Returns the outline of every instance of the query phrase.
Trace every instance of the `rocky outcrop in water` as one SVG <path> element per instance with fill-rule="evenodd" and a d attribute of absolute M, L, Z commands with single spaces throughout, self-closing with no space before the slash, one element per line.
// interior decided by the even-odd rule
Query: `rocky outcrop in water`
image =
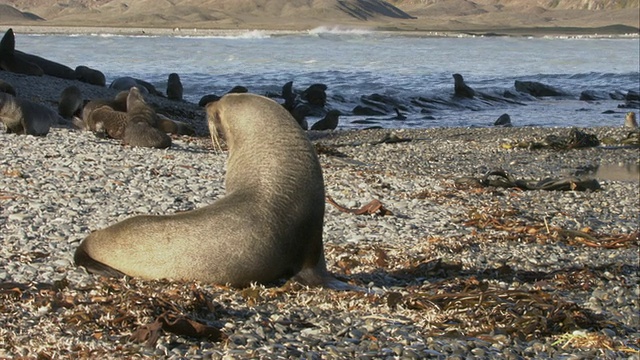
<path fill-rule="evenodd" d="M 515 80 L 515 89 L 520 92 L 529 94 L 536 97 L 552 97 L 567 96 L 568 94 L 564 92 L 549 85 L 544 84 L 539 82 L 531 81 L 523 81 Z"/>

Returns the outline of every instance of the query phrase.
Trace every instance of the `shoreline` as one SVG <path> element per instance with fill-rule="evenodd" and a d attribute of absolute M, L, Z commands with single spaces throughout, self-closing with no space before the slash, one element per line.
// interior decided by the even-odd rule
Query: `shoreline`
<path fill-rule="evenodd" d="M 598 28 L 590 30 L 585 28 L 547 27 L 517 28 L 510 29 L 500 28 L 494 29 L 490 28 L 471 30 L 419 30 L 393 29 L 344 25 L 320 26 L 309 29 L 298 29 L 292 30 L 268 28 L 219 28 L 153 27 L 75 26 L 41 25 L 0 25 L 7 28 L 13 28 L 14 32 L 32 35 L 89 35 L 102 36 L 106 35 L 125 36 L 163 36 L 186 37 L 227 37 L 240 36 L 253 32 L 270 36 L 289 36 L 327 32 L 339 34 L 378 34 L 386 36 L 396 36 L 436 38 L 479 37 L 522 37 L 545 38 L 640 38 L 640 32 L 632 33 L 597 33 Z"/>

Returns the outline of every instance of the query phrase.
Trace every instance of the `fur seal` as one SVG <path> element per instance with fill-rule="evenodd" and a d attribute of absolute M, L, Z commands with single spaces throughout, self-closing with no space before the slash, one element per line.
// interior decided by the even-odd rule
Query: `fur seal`
<path fill-rule="evenodd" d="M 44 70 L 37 65 L 28 61 L 23 60 L 15 50 L 15 36 L 11 27 L 5 33 L 0 43 L 0 69 L 15 73 L 38 76 L 44 75 Z"/>
<path fill-rule="evenodd" d="M 163 149 L 171 147 L 171 139 L 167 134 L 156 128 L 151 126 L 147 121 L 135 121 L 133 122 L 128 122 L 124 130 L 123 140 L 123 144 L 135 147 L 145 147 Z"/>
<path fill-rule="evenodd" d="M 127 98 L 127 124 L 125 128 L 123 140 L 125 145 L 141 147 L 167 148 L 171 146 L 171 139 L 168 135 L 157 128 L 159 121 L 158 115 L 145 101 L 140 91 L 137 87 L 132 87 L 129 91 Z"/>
<path fill-rule="evenodd" d="M 126 101 L 126 109 L 129 120 L 129 122 L 147 122 L 151 127 L 156 127 L 158 122 L 158 117 L 156 113 L 146 102 L 139 88 L 137 87 L 133 87 L 129 89 Z"/>
<path fill-rule="evenodd" d="M 463 77 L 457 73 L 452 75 L 454 79 L 454 93 L 456 97 L 465 98 L 473 98 L 475 95 L 475 91 L 465 83 Z"/>
<path fill-rule="evenodd" d="M 213 94 L 209 94 L 202 96 L 198 103 L 198 104 L 200 107 L 204 107 L 208 104 L 212 102 L 218 101 L 221 97 L 217 95 Z"/>
<path fill-rule="evenodd" d="M 157 113 L 158 120 L 157 127 L 161 132 L 179 135 L 184 135 L 193 136 L 196 134 L 194 128 L 190 125 L 184 122 L 174 120 L 170 119 L 163 115 Z"/>
<path fill-rule="evenodd" d="M 308 130 L 308 123 L 306 119 L 305 118 L 311 113 L 311 109 L 308 105 L 304 104 L 301 104 L 291 110 L 290 111 L 291 114 L 303 130 Z"/>
<path fill-rule="evenodd" d="M 76 79 L 75 71 L 65 65 L 46 59 L 36 55 L 25 53 L 15 49 L 15 35 L 10 27 L 7 31 L 0 42 L 0 68 L 13 72 L 31 75 L 41 75 L 45 74 L 60 78 L 72 80 Z"/>
<path fill-rule="evenodd" d="M 311 105 L 320 107 L 324 107 L 326 104 L 327 97 L 326 93 L 327 87 L 325 84 L 316 83 L 309 86 L 300 96 L 305 100 Z"/>
<path fill-rule="evenodd" d="M 183 86 L 180 79 L 179 75 L 176 73 L 172 73 L 168 75 L 167 87 L 166 92 L 167 98 L 171 100 L 182 101 L 183 97 Z"/>
<path fill-rule="evenodd" d="M 28 62 L 36 65 L 41 68 L 44 74 L 55 77 L 65 79 L 72 80 L 76 80 L 76 75 L 74 70 L 67 66 L 44 58 L 39 56 L 22 52 L 18 50 L 15 50 L 15 56 L 22 60 L 24 62 Z"/>
<path fill-rule="evenodd" d="M 143 80 L 127 76 L 119 78 L 113 80 L 109 87 L 114 89 L 121 90 L 128 90 L 132 87 L 136 87 L 144 94 L 150 94 L 163 97 L 164 95 L 155 88 L 155 86 L 150 83 Z"/>
<path fill-rule="evenodd" d="M 94 85 L 105 87 L 106 85 L 106 77 L 101 71 L 90 68 L 82 65 L 75 68 L 75 73 L 77 80 Z"/>
<path fill-rule="evenodd" d="M 284 100 L 283 106 L 289 111 L 292 113 L 296 106 L 296 95 L 293 91 L 293 81 L 289 81 L 283 85 L 281 93 L 281 96 Z"/>
<path fill-rule="evenodd" d="M 80 90 L 77 86 L 71 85 L 66 88 L 62 91 L 58 105 L 58 113 L 64 118 L 69 119 L 77 115 L 81 112 L 83 105 L 84 101 Z"/>
<path fill-rule="evenodd" d="M 323 119 L 318 121 L 312 125 L 311 130 L 332 130 L 336 129 L 339 122 L 339 116 L 341 115 L 340 111 L 336 110 L 330 110 Z"/>
<path fill-rule="evenodd" d="M 92 272 L 110 276 L 126 275 L 148 279 L 196 280 L 210 283 L 246 286 L 253 282 L 270 283 L 279 279 L 291 277 L 307 285 L 321 285 L 338 289 L 353 289 L 353 287 L 334 278 L 326 269 L 322 238 L 325 198 L 322 171 L 315 150 L 305 133 L 287 111 L 275 101 L 255 94 L 230 94 L 207 106 L 208 123 L 212 139 L 216 144 L 219 136 L 225 139 L 229 149 L 225 182 L 226 196 L 203 208 L 171 215 L 153 216 L 136 216 L 90 234 L 75 251 L 74 262 Z"/>
<path fill-rule="evenodd" d="M 87 128 L 102 137 L 104 133 L 109 137 L 115 139 L 124 139 L 125 129 L 128 124 L 129 120 L 128 114 L 125 112 L 115 110 L 107 105 L 102 105 L 92 110 L 87 117 Z"/>
<path fill-rule="evenodd" d="M 513 126 L 512 125 L 510 115 L 509 116 L 506 112 L 505 114 L 503 114 L 494 122 L 494 126 L 509 127 Z"/>
<path fill-rule="evenodd" d="M 14 133 L 22 135 L 46 136 L 50 129 L 51 125 L 62 122 L 58 114 L 54 111 L 43 105 L 19 98 L 17 98 L 7 93 L 0 93 L 0 121 L 4 123 L 7 133 Z"/>
<path fill-rule="evenodd" d="M 636 120 L 636 116 L 635 112 L 631 111 L 631 112 L 626 113 L 624 125 L 625 128 L 635 129 L 639 128 Z"/>
<path fill-rule="evenodd" d="M 11 84 L 0 79 L 0 92 L 2 93 L 6 93 L 11 95 L 16 96 L 17 94 L 14 88 Z"/>
<path fill-rule="evenodd" d="M 104 129 L 102 128 L 104 121 L 93 116 L 93 112 L 101 107 L 106 106 L 112 110 L 120 112 L 126 112 L 126 102 L 129 91 L 121 91 L 112 99 L 94 99 L 85 104 L 82 111 L 82 119 L 80 120 L 74 119 L 74 123 L 79 129 L 102 132 Z M 104 116 L 107 114 L 102 114 L 99 116 Z"/>

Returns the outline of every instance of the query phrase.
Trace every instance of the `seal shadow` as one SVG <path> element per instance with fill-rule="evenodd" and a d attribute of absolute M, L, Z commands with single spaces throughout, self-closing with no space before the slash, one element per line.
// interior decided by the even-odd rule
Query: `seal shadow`
<path fill-rule="evenodd" d="M 468 280 L 473 279 L 483 282 L 494 280 L 510 283 L 516 282 L 534 285 L 561 279 L 578 277 L 583 280 L 583 284 L 572 284 L 572 286 L 590 287 L 589 281 L 598 278 L 605 279 L 603 273 L 607 271 L 611 273 L 630 274 L 640 272 L 640 266 L 631 264 L 610 264 L 602 266 L 568 266 L 557 270 L 547 271 L 517 270 L 508 265 L 478 269 L 464 269 L 461 263 L 444 261 L 440 258 L 426 260 L 411 267 L 389 271 L 383 268 L 379 268 L 367 273 L 363 272 L 348 274 L 348 280 L 368 286 L 383 287 L 402 287 L 423 286 L 427 280 L 432 286 L 443 281 L 458 279 Z"/>

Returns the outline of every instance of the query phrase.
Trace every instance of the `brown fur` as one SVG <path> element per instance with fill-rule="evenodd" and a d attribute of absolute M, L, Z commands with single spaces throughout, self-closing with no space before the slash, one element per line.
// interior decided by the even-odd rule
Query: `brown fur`
<path fill-rule="evenodd" d="M 161 132 L 179 135 L 195 136 L 195 131 L 192 126 L 186 123 L 170 119 L 163 115 L 157 113 L 158 120 L 157 127 Z"/>
<path fill-rule="evenodd" d="M 106 275 L 122 274 L 149 279 L 198 280 L 211 283 L 245 286 L 252 282 L 267 283 L 290 276 L 308 285 L 322 285 L 340 289 L 352 289 L 327 273 L 323 252 L 322 236 L 325 200 L 322 172 L 314 149 L 303 130 L 283 107 L 268 98 L 249 94 L 233 94 L 207 106 L 208 121 L 213 141 L 218 142 L 218 131 L 224 136 L 229 148 L 225 186 L 227 195 L 208 206 L 187 212 L 161 216 L 136 216 L 115 224 L 105 229 L 94 232 L 85 239 L 75 253 L 76 264 Z"/>
<path fill-rule="evenodd" d="M 151 126 L 146 121 L 137 121 L 135 122 L 129 122 L 125 129 L 123 143 L 126 145 L 138 147 L 146 147 L 163 149 L 171 147 L 171 138 L 165 133 Z"/>

